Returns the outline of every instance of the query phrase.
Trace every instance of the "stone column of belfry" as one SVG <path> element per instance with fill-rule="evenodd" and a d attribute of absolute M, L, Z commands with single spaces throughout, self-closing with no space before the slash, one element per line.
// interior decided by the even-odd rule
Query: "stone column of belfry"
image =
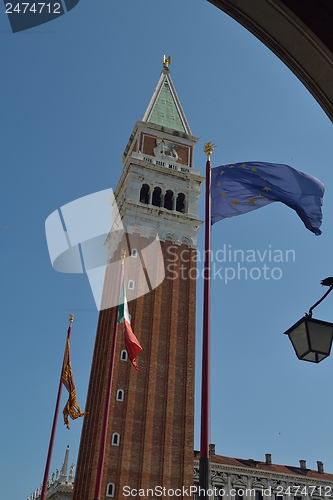
<path fill-rule="evenodd" d="M 124 166 L 115 194 L 119 212 L 125 231 L 120 242 L 111 231 L 106 243 L 109 249 L 110 264 L 120 261 L 121 251 L 126 247 L 125 272 L 126 291 L 132 328 L 143 349 L 137 359 L 141 371 L 137 372 L 128 360 L 121 360 L 124 347 L 121 324 L 118 334 L 102 486 L 102 498 L 125 499 L 124 486 L 131 489 L 180 488 L 193 486 L 195 325 L 196 315 L 196 239 L 201 223 L 198 219 L 198 200 L 203 179 L 199 171 L 193 168 L 193 149 L 198 139 L 192 135 L 169 74 L 169 61 L 163 67 L 158 84 L 142 121 L 136 123 L 122 159 Z M 86 406 L 87 415 L 84 420 L 74 487 L 73 500 L 93 500 L 97 466 L 115 307 L 100 310 Z M 183 202 L 166 209 L 161 202 L 140 195 L 148 187 L 151 194 L 157 186 L 164 192 L 181 193 Z M 119 274 L 111 265 L 106 274 L 103 296 L 106 302 L 118 288 Z M 151 245 L 157 241 L 160 252 L 150 252 Z M 124 391 L 122 400 L 115 399 L 119 390 Z"/>

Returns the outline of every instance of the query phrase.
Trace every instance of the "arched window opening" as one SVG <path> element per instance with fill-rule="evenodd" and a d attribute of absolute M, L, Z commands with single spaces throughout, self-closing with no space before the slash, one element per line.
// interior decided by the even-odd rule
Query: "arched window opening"
<path fill-rule="evenodd" d="M 107 484 L 106 493 L 106 497 L 114 497 L 115 490 L 115 486 L 113 482 L 112 484 L 111 482 Z"/>
<path fill-rule="evenodd" d="M 111 443 L 112 446 L 119 446 L 120 444 L 120 434 L 116 432 L 112 434 L 112 438 Z"/>
<path fill-rule="evenodd" d="M 126 350 L 122 350 L 121 352 L 120 359 L 123 361 L 127 361 L 128 357 L 127 351 Z"/>
<path fill-rule="evenodd" d="M 179 193 L 176 202 L 176 211 L 183 213 L 185 212 L 185 196 L 183 193 Z"/>
<path fill-rule="evenodd" d="M 172 191 L 171 190 L 167 190 L 165 195 L 164 202 L 164 208 L 169 209 L 167 210 L 172 210 L 173 208 L 173 195 L 174 195 Z"/>
<path fill-rule="evenodd" d="M 124 399 L 124 391 L 122 389 L 118 389 L 116 395 L 116 400 L 119 401 L 123 401 Z"/>
<path fill-rule="evenodd" d="M 130 290 L 134 290 L 135 286 L 135 282 L 133 280 L 129 280 L 128 283 L 128 289 Z"/>
<path fill-rule="evenodd" d="M 147 204 L 149 203 L 149 187 L 147 184 L 143 184 L 140 191 L 140 202 Z"/>
<path fill-rule="evenodd" d="M 152 199 L 152 205 L 159 207 L 160 207 L 161 201 L 161 188 L 157 187 L 155 187 L 153 192 Z"/>
<path fill-rule="evenodd" d="M 243 500 L 244 494 L 244 489 L 237 489 L 236 492 L 235 499 L 238 500 Z"/>
<path fill-rule="evenodd" d="M 133 248 L 131 251 L 131 257 L 137 258 L 138 254 L 138 253 L 137 249 Z"/>

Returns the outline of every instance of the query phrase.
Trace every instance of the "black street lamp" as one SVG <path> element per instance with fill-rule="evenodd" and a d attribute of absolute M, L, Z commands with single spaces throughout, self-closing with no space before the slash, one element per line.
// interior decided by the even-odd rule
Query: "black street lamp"
<path fill-rule="evenodd" d="M 327 278 L 320 283 L 323 285 L 329 286 L 329 290 L 310 308 L 308 313 L 284 333 L 288 335 L 298 358 L 302 360 L 311 362 L 318 363 L 330 355 L 333 336 L 333 324 L 325 321 L 314 319 L 312 317 L 312 312 L 315 307 L 320 304 L 333 289 L 333 278 Z"/>

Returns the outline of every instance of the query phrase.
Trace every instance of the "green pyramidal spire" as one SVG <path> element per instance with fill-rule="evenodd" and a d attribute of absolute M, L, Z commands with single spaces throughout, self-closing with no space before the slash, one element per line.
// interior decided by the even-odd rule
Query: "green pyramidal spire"
<path fill-rule="evenodd" d="M 191 135 L 190 129 L 173 84 L 170 75 L 169 66 L 171 59 L 164 56 L 163 65 L 159 81 L 143 118 L 143 121 L 150 122 L 159 125 Z"/>

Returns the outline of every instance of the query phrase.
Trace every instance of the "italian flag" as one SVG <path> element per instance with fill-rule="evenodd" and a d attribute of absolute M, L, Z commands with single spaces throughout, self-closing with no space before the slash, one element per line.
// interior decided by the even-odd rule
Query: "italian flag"
<path fill-rule="evenodd" d="M 138 340 L 134 334 L 132 330 L 130 320 L 130 316 L 128 310 L 128 305 L 126 296 L 125 285 L 125 281 L 123 278 L 122 290 L 121 294 L 120 303 L 118 307 L 118 323 L 123 323 L 124 340 L 127 353 L 134 368 L 138 371 L 140 370 L 136 362 L 136 358 L 142 350 L 142 348 Z"/>

